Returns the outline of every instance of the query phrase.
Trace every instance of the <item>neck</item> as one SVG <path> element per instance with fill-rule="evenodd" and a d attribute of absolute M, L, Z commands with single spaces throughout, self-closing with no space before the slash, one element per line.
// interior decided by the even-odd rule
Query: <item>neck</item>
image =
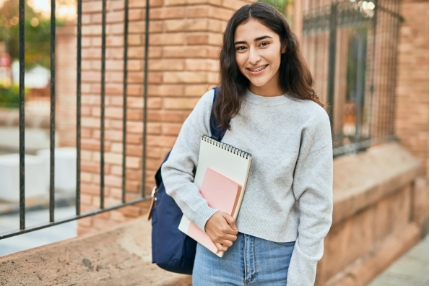
<path fill-rule="evenodd" d="M 253 93 L 257 95 L 268 97 L 278 96 L 284 94 L 284 92 L 278 87 L 269 88 L 265 87 L 259 87 L 250 85 L 249 90 Z"/>

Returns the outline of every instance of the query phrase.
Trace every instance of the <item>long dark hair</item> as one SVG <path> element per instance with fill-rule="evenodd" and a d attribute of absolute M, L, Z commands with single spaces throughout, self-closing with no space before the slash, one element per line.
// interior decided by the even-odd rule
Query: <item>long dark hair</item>
<path fill-rule="evenodd" d="M 239 112 L 242 100 L 249 86 L 249 81 L 240 71 L 236 63 L 235 57 L 234 36 L 237 27 L 251 18 L 255 19 L 279 35 L 281 44 L 286 44 L 286 52 L 281 55 L 281 61 L 279 71 L 279 81 L 280 89 L 291 96 L 300 99 L 311 100 L 324 107 L 312 87 L 313 79 L 306 63 L 299 49 L 299 45 L 296 35 L 292 32 L 286 19 L 282 14 L 267 3 L 257 2 L 252 4 L 246 5 L 237 10 L 229 21 L 226 28 L 223 39 L 223 44 L 220 55 L 220 89 L 215 103 L 214 114 L 217 120 L 222 127 L 230 129 L 230 125 L 229 121 Z"/>

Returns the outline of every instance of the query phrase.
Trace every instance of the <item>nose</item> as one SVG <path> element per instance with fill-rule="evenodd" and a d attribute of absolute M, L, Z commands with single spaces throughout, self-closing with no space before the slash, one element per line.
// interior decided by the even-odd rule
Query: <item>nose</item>
<path fill-rule="evenodd" d="M 261 58 L 259 54 L 258 49 L 252 48 L 251 47 L 249 51 L 249 55 L 248 62 L 252 65 L 256 65 L 261 59 Z"/>

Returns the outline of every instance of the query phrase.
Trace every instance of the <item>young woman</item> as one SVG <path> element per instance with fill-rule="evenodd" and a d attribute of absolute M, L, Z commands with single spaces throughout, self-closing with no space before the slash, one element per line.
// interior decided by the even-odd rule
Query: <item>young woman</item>
<path fill-rule="evenodd" d="M 280 285 L 299 286 L 314 285 L 317 263 L 323 253 L 323 240 L 330 228 L 332 215 L 332 147 L 330 121 L 312 87 L 313 80 L 299 49 L 297 39 L 290 29 L 285 17 L 268 4 L 254 3 L 240 8 L 229 21 L 224 36 L 220 59 L 220 87 L 213 111 L 221 126 L 228 129 L 222 141 L 253 154 L 253 160 L 245 194 L 237 220 L 226 213 L 210 208 L 193 183 L 193 168 L 197 163 L 201 135 L 211 135 L 209 125 L 213 99 L 213 90 L 204 94 L 182 127 L 169 159 L 163 166 L 162 173 L 167 193 L 173 197 L 185 215 L 200 228 L 205 231 L 220 250 L 226 251 L 222 259 L 198 244 L 193 273 L 193 285 Z"/>

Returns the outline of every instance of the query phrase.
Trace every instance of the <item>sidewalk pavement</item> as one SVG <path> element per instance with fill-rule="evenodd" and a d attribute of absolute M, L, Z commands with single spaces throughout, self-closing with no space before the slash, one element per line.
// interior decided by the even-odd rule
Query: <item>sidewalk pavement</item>
<path fill-rule="evenodd" d="M 27 233 L 0 240 L 0 257 L 17 252 L 52 243 L 75 237 L 77 236 L 77 221 L 72 221 L 66 223 Z M 26 211 L 26 225 L 29 227 L 41 224 L 42 223 L 48 223 L 49 219 L 49 213 L 48 209 L 34 209 Z M 13 212 L 6 214 L 0 214 L 0 234 L 19 229 L 19 213 Z M 55 209 L 55 218 L 58 220 L 75 216 L 75 206 L 67 206 L 65 207 L 59 207 Z"/>
<path fill-rule="evenodd" d="M 387 269 L 372 281 L 369 286 L 429 286 L 429 236 L 428 236 L 422 240 L 409 251 L 396 261 Z"/>

